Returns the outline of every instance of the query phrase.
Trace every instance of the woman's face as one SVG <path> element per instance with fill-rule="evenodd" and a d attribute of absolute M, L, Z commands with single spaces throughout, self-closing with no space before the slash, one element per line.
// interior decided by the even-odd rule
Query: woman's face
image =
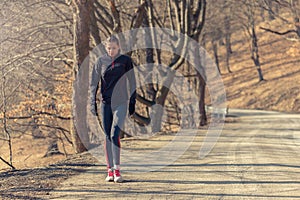
<path fill-rule="evenodd" d="M 113 58 L 118 55 L 120 49 L 119 45 L 115 42 L 108 42 L 106 45 L 106 50 L 109 56 Z"/>

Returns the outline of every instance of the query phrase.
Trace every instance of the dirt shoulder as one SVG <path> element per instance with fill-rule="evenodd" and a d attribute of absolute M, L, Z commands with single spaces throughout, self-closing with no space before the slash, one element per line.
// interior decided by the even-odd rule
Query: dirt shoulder
<path fill-rule="evenodd" d="M 0 173 L 0 196 L 4 199 L 43 199 L 42 197 L 47 196 L 52 189 L 56 187 L 62 182 L 67 179 L 84 171 L 89 167 L 93 166 L 95 162 L 95 158 L 88 153 L 84 153 L 82 154 L 74 155 L 56 164 L 50 165 L 47 167 L 36 168 L 30 169 L 26 169 L 4 172 Z"/>

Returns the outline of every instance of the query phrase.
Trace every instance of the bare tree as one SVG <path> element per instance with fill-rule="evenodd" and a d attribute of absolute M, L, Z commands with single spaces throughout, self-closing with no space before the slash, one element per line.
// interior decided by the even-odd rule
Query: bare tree
<path fill-rule="evenodd" d="M 257 3 L 256 5 L 253 1 L 246 1 L 245 3 L 246 7 L 246 11 L 245 13 L 247 17 L 248 21 L 247 26 L 245 27 L 251 39 L 250 49 L 251 53 L 251 58 L 253 61 L 257 70 L 259 78 L 259 81 L 263 81 L 264 80 L 262 71 L 261 66 L 259 55 L 258 38 L 256 32 L 256 26 L 255 11 L 257 7 Z"/>
<path fill-rule="evenodd" d="M 89 141 L 87 123 L 86 125 L 87 108 L 80 105 L 85 105 L 84 98 L 88 96 L 88 91 L 81 88 L 87 88 L 88 83 L 81 81 L 79 86 L 78 74 L 79 72 L 82 73 L 81 78 L 88 80 L 88 73 L 83 70 L 80 70 L 80 67 L 83 63 L 86 58 L 88 58 L 90 46 L 90 29 L 91 19 L 90 15 L 93 5 L 93 1 L 80 0 L 72 0 L 73 5 L 74 41 L 74 57 L 73 72 L 75 81 L 73 85 L 73 101 L 72 105 L 73 109 L 73 119 L 71 122 L 71 131 L 74 149 L 76 153 L 85 152 L 89 146 Z"/>
<path fill-rule="evenodd" d="M 205 17 L 206 1 L 167 1 L 168 16 L 171 29 L 182 33 L 187 35 L 198 41 L 202 30 L 204 25 Z M 178 38 L 178 41 L 174 41 L 175 44 L 173 52 L 182 52 L 178 55 L 174 54 L 172 58 L 169 62 L 169 66 L 168 66 L 170 70 L 163 80 L 163 85 L 156 93 L 152 94 L 155 95 L 154 102 L 164 107 L 167 96 L 169 91 L 169 87 L 172 83 L 175 73 L 180 67 L 184 62 L 184 56 L 186 55 L 187 47 L 188 43 L 187 38 L 183 39 Z M 159 109 L 153 111 L 153 116 L 155 116 L 153 122 L 153 131 L 155 132 L 161 130 L 163 110 L 155 107 Z M 205 124 L 206 118 L 205 109 L 200 109 L 201 113 L 201 125 Z M 199 100 L 204 102 L 204 93 L 200 92 L 202 95 Z M 154 17 L 152 13 L 148 11 L 149 18 L 153 19 Z M 205 88 L 204 81 L 200 88 Z M 152 36 L 153 43 L 156 42 L 154 37 Z M 199 76 L 200 80 L 203 77 Z M 179 48 L 182 51 L 178 51 Z"/>
<path fill-rule="evenodd" d="M 266 0 L 260 0 L 260 6 L 264 9 L 268 11 L 273 18 L 278 19 L 281 21 L 284 26 L 283 27 L 293 26 L 294 28 L 292 29 L 288 28 L 288 30 L 276 30 L 276 28 L 272 28 L 260 27 L 261 29 L 274 34 L 285 36 L 288 38 L 286 39 L 299 41 L 300 37 L 300 2 L 297 0 L 276 0 L 272 1 Z M 284 15 L 285 13 L 289 13 L 289 15 Z M 294 35 L 296 37 L 288 36 L 290 35 Z M 277 8 L 279 7 L 280 9 Z M 278 11 L 280 10 L 281 12 Z"/>
<path fill-rule="evenodd" d="M 7 80 L 6 81 L 7 71 L 6 73 L 2 67 L 1 76 L 2 80 L 1 85 L 1 93 L 2 103 L 1 108 L 2 106 L 2 110 L 3 120 L 2 118 L 3 129 L 6 135 L 6 138 L 0 138 L 0 140 L 3 140 L 7 142 L 9 151 L 9 161 L 7 161 L 0 156 L 0 159 L 12 169 L 16 169 L 15 168 L 13 164 L 13 160 L 12 143 L 12 139 L 11 134 L 9 130 L 7 116 L 7 100 L 8 100 L 6 92 Z M 14 92 L 13 90 L 12 93 Z"/>
<path fill-rule="evenodd" d="M 275 19 L 275 17 L 273 13 L 274 9 L 275 6 L 275 11 L 275 13 L 276 13 L 280 12 L 278 10 L 279 7 L 277 3 L 276 7 L 273 2 L 273 0 L 262 0 L 262 2 L 261 2 L 264 6 L 261 7 L 261 17 L 264 22 L 265 20 L 265 11 L 267 11 L 268 15 L 268 20 L 270 20 L 270 21 Z"/>
<path fill-rule="evenodd" d="M 242 19 L 241 23 L 249 38 L 249 45 L 251 56 L 251 58 L 258 73 L 258 75 L 259 81 L 263 81 L 264 79 L 261 67 L 260 58 L 259 52 L 258 39 L 256 31 L 257 25 L 257 11 L 259 7 L 258 3 L 256 1 L 248 0 L 242 0 L 244 1 L 237 2 L 235 3 L 239 6 L 240 10 L 239 8 L 240 13 L 237 13 L 237 16 Z"/>
<path fill-rule="evenodd" d="M 213 3 L 208 1 L 208 10 L 206 20 L 207 22 L 203 32 L 206 33 L 201 36 L 206 38 L 205 39 L 211 42 L 212 51 L 215 59 L 215 62 L 218 68 L 220 73 L 222 72 L 220 64 L 221 60 L 219 53 L 222 47 L 224 46 L 226 51 L 225 64 L 226 71 L 231 74 L 230 63 L 230 58 L 233 51 L 231 45 L 231 37 L 232 33 L 236 28 L 232 25 L 234 21 L 234 10 L 236 9 L 233 2 L 229 0 L 218 0 Z M 214 13 L 218 13 L 217 15 Z"/>
<path fill-rule="evenodd" d="M 36 137 L 33 128 L 34 127 L 41 132 L 45 131 L 45 137 L 57 137 L 56 132 L 62 132 L 64 137 L 68 138 L 69 129 L 64 128 L 65 121 L 70 120 L 69 113 L 67 104 L 68 98 L 62 96 L 68 87 L 68 79 L 62 79 L 61 76 L 68 77 L 69 66 L 73 61 L 70 57 L 72 48 L 71 35 L 71 23 L 67 5 L 58 1 L 21 1 L 15 2 L 7 1 L 1 8 L 1 51 L 1 69 L 9 69 L 10 73 L 6 74 L 10 84 L 6 86 L 8 102 L 7 111 L 7 122 L 10 126 L 9 130 L 14 138 L 19 133 L 32 132 L 32 136 Z M 50 108 L 52 104 L 57 106 L 58 112 L 52 112 Z M 58 119 L 59 123 L 55 124 L 53 122 L 52 118 Z M 15 91 L 12 96 L 11 91 Z"/>
<path fill-rule="evenodd" d="M 224 10 L 223 8 L 224 14 L 224 32 L 225 36 L 226 54 L 226 67 L 228 72 L 230 73 L 232 72 L 230 68 L 230 63 L 229 63 L 231 55 L 233 52 L 231 45 L 231 37 L 233 29 L 231 24 L 232 22 L 232 10 L 233 10 L 232 6 L 231 6 L 229 1 L 225 0 L 224 5 Z"/>

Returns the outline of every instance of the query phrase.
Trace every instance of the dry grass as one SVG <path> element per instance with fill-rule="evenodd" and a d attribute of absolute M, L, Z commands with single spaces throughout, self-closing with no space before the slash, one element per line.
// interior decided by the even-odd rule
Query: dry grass
<path fill-rule="evenodd" d="M 227 73 L 224 67 L 225 63 L 221 62 L 221 67 L 222 75 L 227 95 L 228 104 L 230 108 L 236 108 L 259 109 L 278 111 L 300 113 L 300 42 L 290 41 L 280 36 L 264 32 L 257 28 L 258 34 L 260 58 L 263 73 L 265 81 L 259 82 L 258 74 L 254 65 L 250 58 L 249 46 L 247 45 L 245 35 L 239 34 L 233 34 L 233 51 L 231 62 L 231 68 L 234 73 Z M 223 56 L 226 53 L 222 50 Z"/>
<path fill-rule="evenodd" d="M 25 169 L 39 167 L 47 166 L 51 163 L 55 163 L 61 160 L 67 159 L 65 155 L 55 155 L 48 157 L 43 157 L 47 151 L 48 145 L 51 139 L 49 138 L 45 138 L 33 139 L 32 136 L 25 135 L 20 137 L 13 137 L 12 141 L 13 161 L 13 165 L 18 169 Z M 9 160 L 8 153 L 8 145 L 4 141 L 0 141 L 0 148 L 1 156 L 8 160 Z M 65 143 L 65 147 L 68 154 L 74 153 L 70 144 Z M 0 172 L 8 170 L 8 166 L 1 162 L 0 163 Z M 63 148 L 61 143 L 59 141 L 59 149 L 63 154 Z"/>

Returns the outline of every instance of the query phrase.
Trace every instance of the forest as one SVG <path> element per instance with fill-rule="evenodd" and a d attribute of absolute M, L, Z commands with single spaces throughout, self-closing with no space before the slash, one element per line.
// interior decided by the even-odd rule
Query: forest
<path fill-rule="evenodd" d="M 93 132 L 86 122 L 92 119 L 87 106 L 79 106 L 88 96 L 88 78 L 81 81 L 80 77 L 89 75 L 82 66 L 88 61 L 88 67 L 92 66 L 98 51 L 103 53 L 103 41 L 111 35 L 116 34 L 123 43 L 122 51 L 133 58 L 136 71 L 141 76 L 151 75 L 149 83 L 137 89 L 137 111 L 134 118 L 134 131 L 124 132 L 122 137 L 132 137 L 144 131 L 157 132 L 173 132 L 183 126 L 182 118 L 186 119 L 180 106 L 182 95 L 187 98 L 190 92 L 197 97 L 196 102 L 185 102 L 197 107 L 192 116 L 198 116 L 187 120 L 187 124 L 199 128 L 207 127 L 212 117 L 208 109 L 214 102 L 213 96 L 216 89 L 208 88 L 208 76 L 221 77 L 225 87 L 227 104 L 224 108 L 239 108 L 273 110 L 300 113 L 300 69 L 299 65 L 300 45 L 300 0 L 217 0 L 213 1 L 201 0 L 92 0 L 8 0 L 0 3 L 0 21 L 1 25 L 0 42 L 0 120 L 0 157 L 2 169 L 14 169 L 19 167 L 31 157 L 25 153 L 20 159 L 17 154 L 21 141 L 29 143 L 34 140 L 42 142 L 44 157 L 50 157 L 57 154 L 63 157 L 88 150 L 91 145 L 98 144 L 97 133 Z M 189 83 L 180 89 L 185 92 L 179 96 L 170 90 L 178 73 Z M 210 72 L 202 59 L 208 55 L 212 61 L 216 71 Z M 189 50 L 202 57 L 191 56 L 192 63 L 185 59 Z M 133 48 L 143 41 L 148 48 Z M 154 74 L 152 65 L 161 66 Z M 195 41 L 201 48 L 195 48 L 190 40 Z M 163 50 L 162 45 L 167 45 L 171 51 Z M 142 35 L 135 29 L 144 31 Z M 138 77 L 139 82 L 145 80 Z M 191 63 L 197 64 L 196 69 Z M 202 48 L 206 53 L 201 53 Z M 218 88 L 220 83 L 215 83 Z"/>

